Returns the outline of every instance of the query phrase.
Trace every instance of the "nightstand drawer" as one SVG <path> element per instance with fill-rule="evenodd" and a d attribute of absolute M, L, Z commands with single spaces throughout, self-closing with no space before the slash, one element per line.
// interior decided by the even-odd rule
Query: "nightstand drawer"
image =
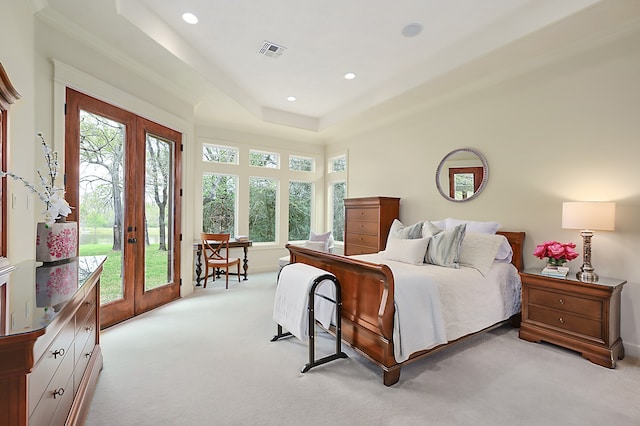
<path fill-rule="evenodd" d="M 535 306 L 529 305 L 528 310 L 528 320 L 537 322 L 557 328 L 602 340 L 602 322 L 586 318 L 560 311 L 546 308 L 539 306 Z"/>
<path fill-rule="evenodd" d="M 530 288 L 528 291 L 528 303 L 559 310 L 566 312 L 583 315 L 598 320 L 602 320 L 602 301 L 588 299 L 574 296 L 563 293 Z"/>

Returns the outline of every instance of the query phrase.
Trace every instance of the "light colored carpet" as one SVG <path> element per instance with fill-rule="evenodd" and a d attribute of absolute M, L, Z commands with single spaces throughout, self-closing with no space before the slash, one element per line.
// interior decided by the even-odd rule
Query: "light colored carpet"
<path fill-rule="evenodd" d="M 87 419 L 87 425 L 509 425 L 636 425 L 640 423 L 640 362 L 629 358 L 621 361 L 615 371 L 594 365 L 576 353 L 547 344 L 530 343 L 519 339 L 517 330 L 507 326 L 479 336 L 404 367 L 398 385 L 384 387 L 379 369 L 346 347 L 350 358 L 333 361 L 301 375 L 300 370 L 308 358 L 307 344 L 294 339 L 269 342 L 275 331 L 272 314 L 276 272 L 250 275 L 248 281 L 230 283 L 230 290 L 225 290 L 223 281 L 197 290 L 195 294 L 103 331 L 101 337 L 104 365 Z M 318 357 L 332 352 L 335 343 L 328 334 L 322 332 L 317 340 Z"/>

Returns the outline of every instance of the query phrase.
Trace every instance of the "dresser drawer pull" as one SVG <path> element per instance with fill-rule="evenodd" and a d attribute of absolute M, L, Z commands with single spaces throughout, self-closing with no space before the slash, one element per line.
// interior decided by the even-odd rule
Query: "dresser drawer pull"
<path fill-rule="evenodd" d="M 85 328 L 85 331 L 90 332 L 91 332 L 95 329 L 94 328 L 93 326 L 89 326 Z"/>
<path fill-rule="evenodd" d="M 86 359 L 87 358 L 91 358 L 92 354 L 92 352 L 89 352 L 85 354 Z"/>
<path fill-rule="evenodd" d="M 562 324 L 564 324 L 564 320 L 561 316 L 559 319 L 559 322 Z"/>
<path fill-rule="evenodd" d="M 64 394 L 64 388 L 60 388 L 54 391 L 53 392 L 53 396 L 55 400 L 58 397 L 62 397 Z"/>
<path fill-rule="evenodd" d="M 57 356 L 59 356 L 63 357 L 65 353 L 65 350 L 62 348 L 59 349 L 53 352 L 54 359 L 57 359 Z"/>

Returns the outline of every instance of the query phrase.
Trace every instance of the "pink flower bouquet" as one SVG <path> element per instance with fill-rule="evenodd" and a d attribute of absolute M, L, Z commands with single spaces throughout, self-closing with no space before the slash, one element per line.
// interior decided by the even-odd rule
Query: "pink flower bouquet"
<path fill-rule="evenodd" d="M 541 259 L 546 258 L 549 265 L 562 266 L 565 262 L 577 258 L 579 254 L 575 251 L 576 245 L 573 243 L 560 243 L 556 241 L 549 241 L 536 246 L 533 255 Z"/>

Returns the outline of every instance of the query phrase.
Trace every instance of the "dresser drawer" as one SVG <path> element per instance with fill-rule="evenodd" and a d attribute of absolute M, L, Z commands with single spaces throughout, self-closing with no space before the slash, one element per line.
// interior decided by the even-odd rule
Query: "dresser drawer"
<path fill-rule="evenodd" d="M 378 252 L 377 248 L 368 247 L 356 245 L 349 245 L 346 252 L 345 251 L 345 256 L 357 255 L 366 254 L 376 253 Z"/>
<path fill-rule="evenodd" d="M 49 347 L 45 350 L 44 354 L 28 377 L 29 400 L 30 414 L 35 408 L 35 406 L 43 394 L 47 386 L 60 366 L 66 359 L 73 360 L 73 348 L 72 343 L 74 339 L 74 322 L 70 320 L 61 330 Z"/>
<path fill-rule="evenodd" d="M 568 331 L 601 340 L 603 339 L 603 329 L 602 322 L 560 311 L 542 307 L 529 305 L 528 310 L 528 320 L 544 324 L 549 326 Z"/>
<path fill-rule="evenodd" d="M 378 223 L 379 217 L 379 208 L 351 208 L 346 210 L 346 222 L 359 221 L 366 221 Z"/>
<path fill-rule="evenodd" d="M 346 236 L 346 241 L 348 245 L 357 245 L 371 248 L 377 252 L 378 243 L 378 239 L 377 235 L 357 234 L 348 232 Z"/>
<path fill-rule="evenodd" d="M 541 290 L 531 287 L 528 291 L 528 303 L 559 310 L 566 312 L 578 314 L 598 320 L 602 320 L 603 310 L 603 305 L 601 301 L 583 298 L 564 293 Z"/>
<path fill-rule="evenodd" d="M 78 350 L 79 354 L 73 373 L 74 379 L 73 383 L 74 395 L 77 393 L 78 389 L 87 366 L 92 355 L 96 343 L 95 334 L 92 334 L 86 342 L 83 348 Z"/>
<path fill-rule="evenodd" d="M 349 222 L 348 227 L 348 233 L 368 234 L 378 236 L 378 224 L 375 222 L 353 221 L 355 222 Z"/>
<path fill-rule="evenodd" d="M 87 341 L 91 336 L 95 336 L 96 328 L 95 314 L 95 310 L 92 310 L 89 316 L 85 316 L 84 320 L 75 328 L 80 331 L 78 331 L 74 343 L 75 363 L 77 363 L 82 353 L 82 351 Z"/>
<path fill-rule="evenodd" d="M 45 388 L 45 390 L 40 399 L 35 400 L 35 408 L 30 416 L 29 421 L 29 425 L 45 425 L 52 424 L 52 414 L 57 410 L 59 404 L 64 404 L 64 401 L 73 401 L 72 375 L 73 371 L 73 356 L 69 355 L 64 357 L 58 369 L 49 384 Z M 64 424 L 62 422 L 54 424 Z"/>
<path fill-rule="evenodd" d="M 96 293 L 95 289 L 90 292 L 82 302 L 79 307 L 75 315 L 76 328 L 75 333 L 78 334 L 83 328 L 84 323 L 86 319 L 90 312 L 94 312 L 96 305 Z"/>

